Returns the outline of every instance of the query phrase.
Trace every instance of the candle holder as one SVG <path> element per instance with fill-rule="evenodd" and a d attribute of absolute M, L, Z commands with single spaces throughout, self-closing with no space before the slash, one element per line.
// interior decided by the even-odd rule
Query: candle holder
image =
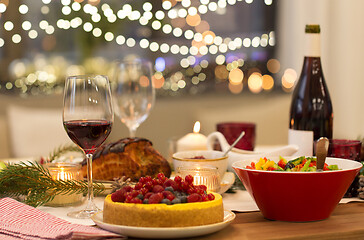
<path fill-rule="evenodd" d="M 207 187 L 207 191 L 214 192 L 219 192 L 221 187 L 220 184 L 221 181 L 217 167 L 211 166 L 205 166 L 193 165 L 191 166 L 184 166 L 177 168 L 176 176 L 177 174 L 183 178 L 184 178 L 188 175 L 194 176 L 193 177 L 193 184 L 196 185 L 204 185 Z"/>
<path fill-rule="evenodd" d="M 50 174 L 54 180 L 61 180 L 65 181 L 76 180 L 82 180 L 81 168 L 80 164 L 68 163 L 48 163 L 45 167 L 49 170 Z M 76 205 L 82 203 L 83 199 L 83 193 L 74 193 L 70 194 L 64 194 L 56 195 L 53 199 L 45 204 L 45 205 L 54 207 L 58 207 Z"/>

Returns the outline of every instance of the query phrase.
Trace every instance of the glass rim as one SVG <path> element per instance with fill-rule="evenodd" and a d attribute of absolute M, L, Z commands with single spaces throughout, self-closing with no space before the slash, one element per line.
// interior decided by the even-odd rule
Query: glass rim
<path fill-rule="evenodd" d="M 332 145 L 336 146 L 339 145 L 357 145 L 361 144 L 361 141 L 359 140 L 342 139 L 329 139 L 329 144 Z"/>
<path fill-rule="evenodd" d="M 82 74 L 78 75 L 71 75 L 66 77 L 66 79 L 74 79 L 89 78 L 94 78 L 98 76 L 102 77 L 108 80 L 108 76 L 103 74 Z"/>
<path fill-rule="evenodd" d="M 79 163 L 63 162 L 52 162 L 48 163 L 45 163 L 44 166 L 48 169 L 53 168 L 51 169 L 58 168 L 68 168 L 66 169 L 71 168 L 81 168 L 81 165 Z"/>
<path fill-rule="evenodd" d="M 222 123 L 218 123 L 217 122 L 216 127 L 255 127 L 256 125 L 255 123 L 249 122 L 220 122 Z"/>

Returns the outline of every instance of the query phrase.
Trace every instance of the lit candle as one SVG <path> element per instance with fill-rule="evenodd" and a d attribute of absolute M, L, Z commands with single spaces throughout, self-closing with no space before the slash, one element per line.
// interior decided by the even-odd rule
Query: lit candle
<path fill-rule="evenodd" d="M 199 167 L 201 166 L 188 167 L 184 166 L 186 167 L 182 167 L 177 170 L 177 175 L 180 175 L 184 179 L 187 175 L 191 175 L 193 178 L 193 184 L 196 185 L 204 185 L 207 187 L 207 191 L 217 192 L 220 191 L 220 179 L 218 171 L 217 167 L 207 166 Z"/>
<path fill-rule="evenodd" d="M 189 133 L 177 141 L 177 151 L 200 150 L 207 150 L 207 137 L 199 132 L 200 130 L 200 122 L 198 121 L 194 124 L 193 133 Z"/>
<path fill-rule="evenodd" d="M 80 170 L 80 166 L 78 164 L 66 163 L 58 163 L 54 164 L 48 164 L 48 166 L 47 167 L 53 179 L 56 180 L 68 181 L 73 180 L 79 180 L 82 178 Z M 46 205 L 51 206 L 64 206 L 76 204 L 81 202 L 83 198 L 83 194 L 81 193 L 72 193 L 74 194 L 64 195 L 56 195 L 53 199 L 53 200 L 47 203 L 46 204 Z"/>

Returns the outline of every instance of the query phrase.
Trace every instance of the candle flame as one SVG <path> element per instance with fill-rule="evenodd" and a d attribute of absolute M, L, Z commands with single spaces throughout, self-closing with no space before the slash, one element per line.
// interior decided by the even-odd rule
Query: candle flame
<path fill-rule="evenodd" d="M 200 122 L 198 121 L 196 121 L 194 125 L 193 132 L 195 133 L 199 133 L 200 129 Z"/>

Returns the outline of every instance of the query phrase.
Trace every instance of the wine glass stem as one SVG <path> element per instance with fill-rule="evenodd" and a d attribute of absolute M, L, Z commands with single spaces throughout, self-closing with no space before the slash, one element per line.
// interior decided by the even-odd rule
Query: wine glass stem
<path fill-rule="evenodd" d="M 87 179 L 88 185 L 87 202 L 86 211 L 98 211 L 98 209 L 96 205 L 94 203 L 93 183 L 92 170 L 92 154 L 86 154 L 87 166 Z"/>
<path fill-rule="evenodd" d="M 137 128 L 135 127 L 129 127 L 129 136 L 131 137 L 135 137 L 136 136 L 136 132 Z"/>

